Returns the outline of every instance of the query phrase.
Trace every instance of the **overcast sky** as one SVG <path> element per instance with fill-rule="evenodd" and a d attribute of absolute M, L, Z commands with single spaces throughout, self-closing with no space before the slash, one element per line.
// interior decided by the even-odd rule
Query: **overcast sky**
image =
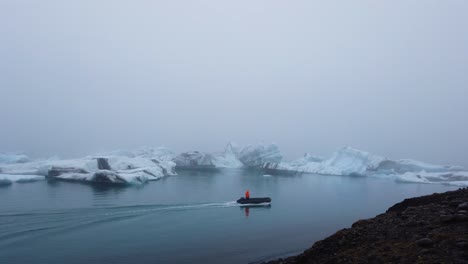
<path fill-rule="evenodd" d="M 343 146 L 350 146 L 393 158 L 412 158 L 434 163 L 463 165 L 468 168 L 468 0 L 445 0 L 339 1 L 211 0 L 125 1 L 1 0 L 0 5 L 0 151 L 24 151 L 35 156 L 79 156 L 97 151 L 134 148 L 142 146 L 165 146 L 176 151 L 194 150 L 221 151 L 229 140 L 240 143 L 276 142 L 289 160 L 307 153 L 326 156 Z"/>

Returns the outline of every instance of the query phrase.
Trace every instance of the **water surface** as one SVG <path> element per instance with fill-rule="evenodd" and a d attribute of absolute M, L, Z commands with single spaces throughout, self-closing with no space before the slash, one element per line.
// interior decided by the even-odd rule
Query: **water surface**
<path fill-rule="evenodd" d="M 131 263 L 252 263 L 302 251 L 312 245 L 314 241 L 324 238 L 360 219 L 372 217 L 405 198 L 457 189 L 449 186 L 439 185 L 398 183 L 387 179 L 313 175 L 283 176 L 267 176 L 255 171 L 232 170 L 219 172 L 179 172 L 178 176 L 169 177 L 138 187 L 116 188 L 64 182 L 41 182 L 18 184 L 0 188 L 0 263 Z M 242 208 L 234 202 L 249 188 L 252 197 L 271 196 L 272 207 Z"/>

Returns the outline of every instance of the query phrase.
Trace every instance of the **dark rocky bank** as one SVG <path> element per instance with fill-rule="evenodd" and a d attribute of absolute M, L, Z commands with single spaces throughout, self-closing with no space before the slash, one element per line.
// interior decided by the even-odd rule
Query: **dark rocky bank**
<path fill-rule="evenodd" d="M 377 216 L 371 219 L 361 220 L 354 223 L 351 228 L 347 228 L 340 230 L 328 238 L 317 242 L 309 249 L 297 256 L 267 262 L 268 264 L 317 263 L 468 263 L 468 188 L 464 188 L 454 191 L 407 199 L 389 208 L 386 213 Z"/>

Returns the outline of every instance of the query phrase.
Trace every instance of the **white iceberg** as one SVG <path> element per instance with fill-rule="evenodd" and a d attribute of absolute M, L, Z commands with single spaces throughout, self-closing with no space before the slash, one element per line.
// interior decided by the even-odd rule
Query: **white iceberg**
<path fill-rule="evenodd" d="M 98 182 L 103 183 L 126 184 L 141 184 L 153 180 L 157 180 L 163 177 L 176 174 L 174 170 L 175 164 L 170 161 L 163 161 L 153 158 L 144 158 L 136 157 L 134 158 L 118 156 L 109 156 L 111 157 L 92 158 L 76 160 L 67 160 L 57 163 L 50 167 L 48 171 L 47 178 L 75 181 Z"/>
<path fill-rule="evenodd" d="M 273 144 L 267 145 L 249 145 L 240 149 L 235 144 L 231 142 L 226 147 L 225 151 L 221 153 L 207 153 L 196 151 L 184 152 L 174 158 L 174 162 L 176 163 L 178 168 L 191 169 L 216 168 L 227 168 L 234 169 L 248 167 L 261 167 L 266 162 L 281 162 L 282 156 L 277 146 Z"/>
<path fill-rule="evenodd" d="M 245 167 L 260 167 L 266 163 L 277 163 L 281 162 L 282 158 L 283 158 L 281 152 L 276 144 L 262 145 L 264 144 L 257 144 L 255 145 L 249 145 L 241 149 L 238 155 L 238 159 L 243 163 Z"/>
<path fill-rule="evenodd" d="M 109 183 L 112 184 L 139 184 L 153 180 L 157 180 L 165 176 L 176 175 L 174 169 L 176 164 L 170 160 L 168 152 L 162 149 L 151 150 L 144 151 L 140 150 L 132 152 L 119 151 L 105 154 L 93 155 L 84 158 L 78 159 L 56 160 L 58 159 L 3 165 L 0 168 L 0 173 L 7 175 L 26 176 L 31 175 L 49 179 L 76 181 Z M 3 183 L 7 183 L 6 177 Z"/>
<path fill-rule="evenodd" d="M 409 159 L 391 160 L 381 156 L 375 155 L 348 147 L 345 147 L 334 153 L 330 159 L 323 159 L 306 154 L 303 158 L 297 160 L 289 163 L 285 162 L 277 163 L 266 163 L 262 165 L 269 172 L 304 173 L 309 173 L 329 175 L 354 175 L 384 177 L 393 178 L 398 181 L 403 182 L 436 183 L 454 184 L 460 186 L 468 186 L 468 172 L 461 167 L 457 166 L 435 165 Z"/>
<path fill-rule="evenodd" d="M 219 154 L 215 154 L 214 157 L 214 163 L 216 167 L 223 168 L 241 168 L 243 167 L 243 163 L 239 160 L 238 155 L 238 148 L 234 143 L 230 142 L 226 147 L 224 152 Z"/>

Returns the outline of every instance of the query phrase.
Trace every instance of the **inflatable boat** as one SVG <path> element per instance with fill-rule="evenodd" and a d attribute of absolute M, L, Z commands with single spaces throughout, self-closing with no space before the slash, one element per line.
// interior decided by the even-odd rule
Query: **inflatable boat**
<path fill-rule="evenodd" d="M 271 198 L 269 197 L 255 198 L 251 198 L 247 199 L 243 197 L 237 200 L 237 203 L 242 204 L 270 204 L 271 202 Z"/>

